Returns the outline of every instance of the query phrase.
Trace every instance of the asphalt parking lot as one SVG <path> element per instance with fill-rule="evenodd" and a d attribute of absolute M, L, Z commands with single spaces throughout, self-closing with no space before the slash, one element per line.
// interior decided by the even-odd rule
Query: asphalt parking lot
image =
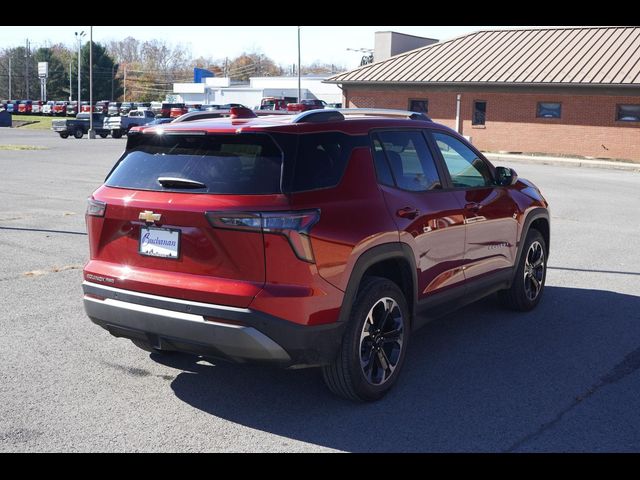
<path fill-rule="evenodd" d="M 125 139 L 64 140 L 51 132 L 1 129 L 0 134 L 0 372 L 0 451 L 327 451 L 568 451 L 640 451 L 640 228 L 635 220 L 640 203 L 640 173 L 601 169 L 511 163 L 521 176 L 538 183 L 551 205 L 552 241 L 546 292 L 537 310 L 521 315 L 501 309 L 492 297 L 428 325 L 413 337 L 402 378 L 392 393 L 376 404 L 357 405 L 332 396 L 315 370 L 283 371 L 262 367 L 211 363 L 181 354 L 165 356 L 145 353 L 126 340 L 114 338 L 87 319 L 82 308 L 81 269 L 89 254 L 84 222 L 85 198 L 99 185 L 123 149 Z M 44 150 L 1 150 L 7 144 L 40 146 Z"/>

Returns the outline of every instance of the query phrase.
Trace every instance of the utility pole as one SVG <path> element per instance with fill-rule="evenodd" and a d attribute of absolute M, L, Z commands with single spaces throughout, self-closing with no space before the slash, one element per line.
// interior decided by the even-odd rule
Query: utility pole
<path fill-rule="evenodd" d="M 300 103 L 301 101 L 301 67 L 300 69 L 301 63 L 301 59 L 300 38 L 300 26 L 298 26 L 298 97 L 297 102 Z"/>
<path fill-rule="evenodd" d="M 69 73 L 69 102 L 73 101 L 72 100 L 72 60 L 70 60 Z"/>
<path fill-rule="evenodd" d="M 126 86 L 127 70 L 127 66 L 125 63 L 124 68 L 124 81 L 123 83 L 124 87 L 123 98 L 123 102 L 126 102 Z"/>
<path fill-rule="evenodd" d="M 75 32 L 78 45 L 78 90 L 77 113 L 81 113 L 81 50 L 82 38 L 86 35 L 84 31 L 79 32 L 81 33 Z"/>
<path fill-rule="evenodd" d="M 95 139 L 95 132 L 93 128 L 93 107 L 92 72 L 92 64 L 93 66 L 92 55 L 93 46 L 92 39 L 92 26 L 90 26 L 90 35 L 89 73 L 89 96 L 90 118 L 90 126 L 88 134 L 88 139 Z"/>
<path fill-rule="evenodd" d="M 110 99 L 113 103 L 114 99 L 114 87 L 115 71 L 119 66 L 119 64 L 114 63 L 112 67 L 112 72 L 111 91 L 111 95 Z"/>
<path fill-rule="evenodd" d="M 11 57 L 10 55 L 8 59 L 9 63 L 9 100 L 13 99 L 12 98 L 12 70 L 11 61 Z"/>
<path fill-rule="evenodd" d="M 26 97 L 24 97 L 28 99 L 30 98 L 29 85 L 29 60 L 30 52 L 29 45 L 29 41 L 27 38 L 26 43 L 25 55 L 26 63 L 25 61 L 26 75 Z"/>

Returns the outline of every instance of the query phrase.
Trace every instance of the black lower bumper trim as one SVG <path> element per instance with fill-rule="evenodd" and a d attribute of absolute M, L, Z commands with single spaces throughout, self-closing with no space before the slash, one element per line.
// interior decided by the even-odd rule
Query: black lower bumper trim
<path fill-rule="evenodd" d="M 161 349 L 176 350 L 222 358 L 237 362 L 256 361 L 273 363 L 287 367 L 326 365 L 333 360 L 341 343 L 344 327 L 342 323 L 317 326 L 302 326 L 255 310 L 194 302 L 152 295 L 83 282 L 85 309 L 91 320 L 116 336 L 144 340 Z M 205 321 L 204 317 L 221 321 Z"/>

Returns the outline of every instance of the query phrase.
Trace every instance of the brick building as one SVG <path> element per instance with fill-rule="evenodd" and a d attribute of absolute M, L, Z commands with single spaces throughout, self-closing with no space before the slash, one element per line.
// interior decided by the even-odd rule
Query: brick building
<path fill-rule="evenodd" d="M 344 106 L 391 108 L 425 111 L 436 121 L 447 125 L 472 138 L 472 142 L 481 150 L 574 155 L 603 158 L 640 160 L 640 27 L 571 27 L 567 28 L 482 31 L 409 51 L 329 78 L 327 82 L 336 83 L 343 89 Z"/>

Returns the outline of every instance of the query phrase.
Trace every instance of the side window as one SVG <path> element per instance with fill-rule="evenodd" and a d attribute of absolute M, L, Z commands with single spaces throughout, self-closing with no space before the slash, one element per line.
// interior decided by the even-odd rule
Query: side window
<path fill-rule="evenodd" d="M 459 140 L 449 135 L 438 132 L 433 132 L 433 136 L 438 147 L 441 152 L 450 175 L 454 187 L 463 188 L 490 186 L 494 185 L 493 179 L 488 166 L 482 159 L 478 158 L 476 154 Z"/>
<path fill-rule="evenodd" d="M 428 100 L 426 99 L 411 99 L 409 102 L 409 111 L 425 113 L 428 113 Z"/>
<path fill-rule="evenodd" d="M 368 136 L 355 137 L 335 132 L 307 134 L 300 135 L 295 166 L 293 186 L 294 191 L 304 191 L 335 187 L 341 180 L 353 148 L 357 146 L 363 146 L 368 145 Z"/>
<path fill-rule="evenodd" d="M 561 118 L 561 103 L 555 102 L 538 102 L 537 107 L 536 118 Z"/>
<path fill-rule="evenodd" d="M 486 114 L 487 102 L 485 101 L 474 101 L 473 110 L 472 125 L 485 125 L 486 118 Z"/>
<path fill-rule="evenodd" d="M 397 132 L 383 131 L 377 133 L 377 138 L 381 145 L 397 187 L 404 190 L 413 191 L 425 191 L 443 187 L 442 186 L 434 160 L 423 136 L 420 131 L 403 131 Z"/>

